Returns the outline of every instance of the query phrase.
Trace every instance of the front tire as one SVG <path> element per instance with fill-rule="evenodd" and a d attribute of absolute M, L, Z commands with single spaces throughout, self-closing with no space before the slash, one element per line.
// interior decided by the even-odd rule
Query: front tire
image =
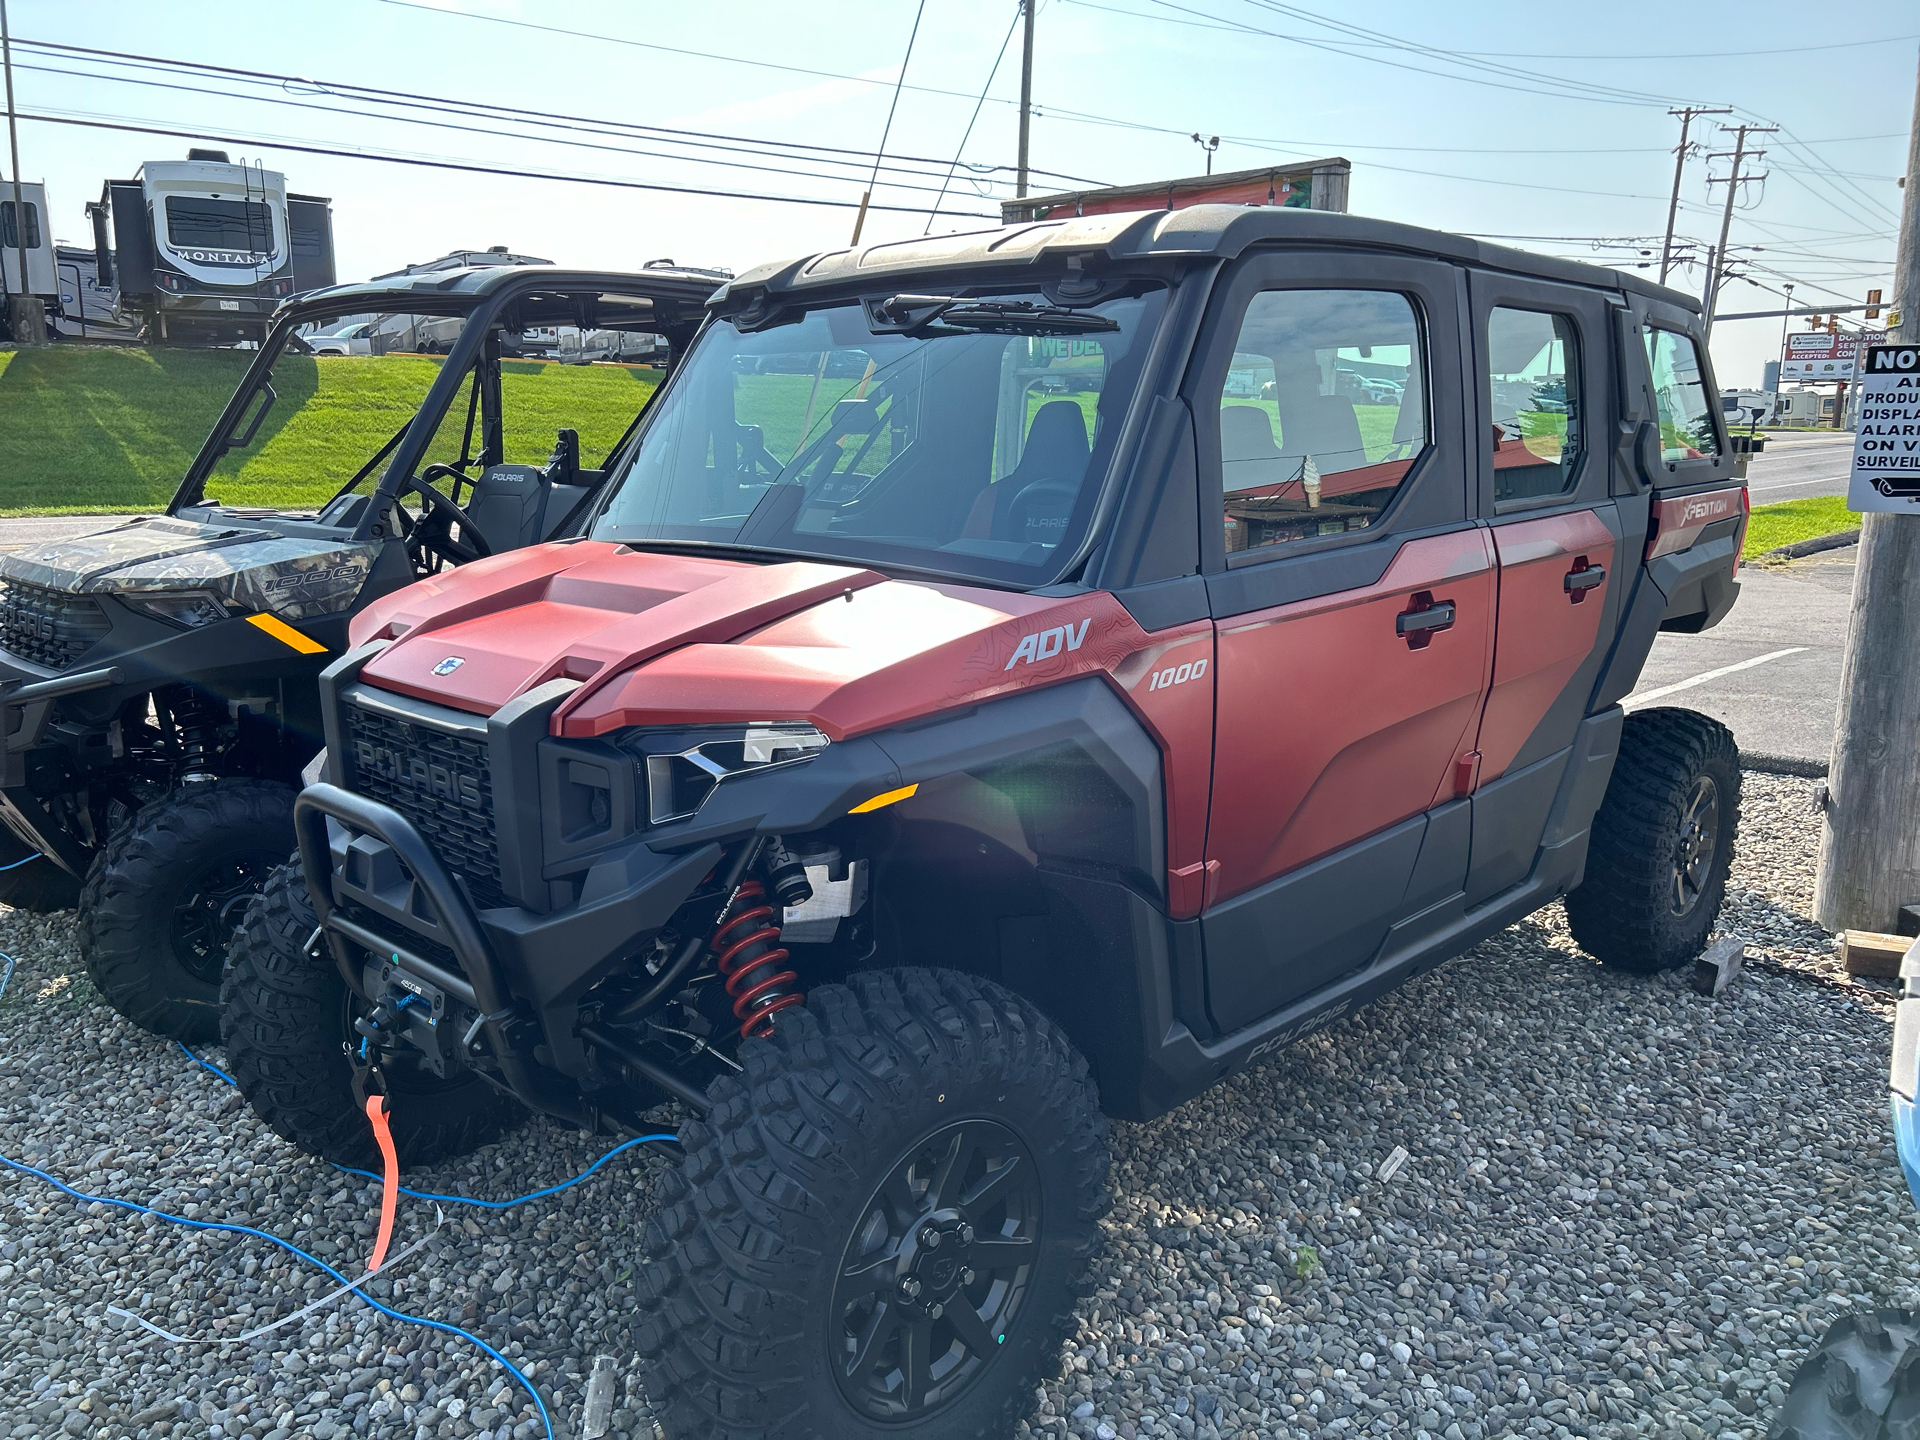
<path fill-rule="evenodd" d="M 95 860 L 81 895 L 79 945 L 90 976 L 109 1004 L 137 1025 L 167 1038 L 204 1043 L 219 1037 L 219 982 L 227 948 L 249 901 L 293 842 L 293 790 L 284 784 L 248 778 L 227 778 L 189 784 L 173 795 L 143 807 Z"/>
<path fill-rule="evenodd" d="M 34 851 L 9 830 L 0 825 L 0 903 L 19 910 L 43 914 L 72 909 L 78 904 L 82 882 L 49 858 Z"/>
<path fill-rule="evenodd" d="M 718 1078 L 709 1089 L 713 1112 L 681 1131 L 687 1158 L 664 1182 L 663 1205 L 645 1229 L 637 1340 L 669 1435 L 755 1434 L 769 1440 L 940 1440 L 1004 1436 L 1032 1405 L 1034 1385 L 1055 1365 L 1109 1202 L 1107 1129 L 1085 1061 L 1053 1024 L 1024 1000 L 980 978 L 933 969 L 867 973 L 811 992 L 806 1007 L 781 1013 L 770 1038 L 741 1046 L 744 1075 Z"/>
<path fill-rule="evenodd" d="M 1609 966 L 1638 974 L 1676 969 L 1698 955 L 1711 932 L 1723 902 L 1738 823 L 1740 789 L 1739 750 L 1729 729 L 1705 715 L 1666 707 L 1627 715 L 1617 758 L 1604 800 L 1593 821 L 1585 879 L 1564 901 L 1571 934 L 1581 947 Z"/>
<path fill-rule="evenodd" d="M 307 949 L 318 923 L 297 861 L 277 868 L 248 907 L 244 923 L 231 948 L 221 990 L 221 1033 L 231 1074 L 255 1113 L 282 1137 L 309 1154 L 344 1165 L 376 1167 L 381 1159 L 369 1125 L 352 1092 L 352 1070 L 344 1050 L 357 1002 L 325 948 Z M 402 1166 L 425 1165 L 466 1154 L 506 1134 L 526 1117 L 523 1109 L 470 1070 L 442 1079 L 425 1070 L 388 1068 L 391 1101 L 389 1128 Z"/>

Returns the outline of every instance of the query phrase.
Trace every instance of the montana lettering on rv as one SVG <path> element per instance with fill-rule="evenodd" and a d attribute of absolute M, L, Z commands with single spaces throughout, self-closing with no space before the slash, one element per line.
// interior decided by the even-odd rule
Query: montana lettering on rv
<path fill-rule="evenodd" d="M 1061 652 L 1063 646 L 1068 651 L 1077 651 L 1081 646 L 1090 624 L 1090 617 L 1080 622 L 1077 630 L 1071 625 L 1055 627 L 1023 637 L 1003 670 L 1009 670 L 1023 660 L 1033 664 L 1048 659 Z"/>

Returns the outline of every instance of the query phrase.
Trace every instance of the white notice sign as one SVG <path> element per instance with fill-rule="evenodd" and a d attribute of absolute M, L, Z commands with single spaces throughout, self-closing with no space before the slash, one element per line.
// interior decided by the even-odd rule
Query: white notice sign
<path fill-rule="evenodd" d="M 1920 346 L 1876 345 L 1867 350 L 1859 374 L 1859 418 L 1848 497 L 1848 510 L 1856 512 L 1920 512 Z"/>

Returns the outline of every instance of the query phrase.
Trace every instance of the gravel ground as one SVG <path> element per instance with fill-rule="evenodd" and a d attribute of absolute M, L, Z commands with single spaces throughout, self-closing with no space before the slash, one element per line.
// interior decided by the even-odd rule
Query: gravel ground
<path fill-rule="evenodd" d="M 1748 972 L 1718 1001 L 1695 996 L 1681 978 L 1604 973 L 1571 945 L 1557 906 L 1153 1124 L 1115 1126 L 1115 1210 L 1078 1336 L 1021 1433 L 1107 1437 L 1637 1435 L 1758 1436 L 1812 1340 L 1848 1308 L 1920 1303 L 1916 1216 L 1893 1158 L 1884 1098 L 1891 987 L 1848 981 L 1808 915 L 1816 834 L 1809 781 L 1747 775 L 1742 846 L 1722 928 L 1755 941 Z M 220 1344 L 331 1289 L 260 1240 L 203 1234 L 90 1207 L 13 1174 L 0 1179 L 0 1436 L 401 1437 L 540 1434 L 526 1395 L 468 1343 L 338 1305 L 257 1342 Z M 374 1187 L 291 1153 L 216 1079 L 99 1006 L 76 969 L 70 920 L 0 912 L 0 945 L 23 961 L 0 1010 L 0 1149 L 93 1192 L 146 1200 L 200 1218 L 247 1219 L 355 1270 L 372 1234 Z M 575 1436 L 593 1357 L 617 1362 L 612 1433 L 645 1438 L 653 1429 L 626 1333 L 629 1247 L 662 1161 L 630 1152 L 578 1190 L 505 1215 L 406 1207 L 394 1246 L 434 1237 L 374 1287 L 394 1305 L 462 1322 L 517 1357 Z M 538 1122 L 470 1160 L 410 1179 L 420 1188 L 502 1197 L 581 1170 L 605 1145 Z M 127 1327 L 109 1303 L 210 1343 L 176 1345 Z M 1411 1157 L 1385 1179 L 1379 1169 L 1397 1145 Z"/>

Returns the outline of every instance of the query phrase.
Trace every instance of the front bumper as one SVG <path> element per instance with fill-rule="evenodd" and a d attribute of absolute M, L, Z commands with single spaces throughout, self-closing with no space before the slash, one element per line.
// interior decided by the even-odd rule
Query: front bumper
<path fill-rule="evenodd" d="M 109 665 L 65 674 L 43 670 L 0 651 L 0 821 L 23 842 L 79 878 L 85 878 L 92 856 L 63 826 L 28 784 L 28 754 L 42 744 L 57 700 L 121 684 L 121 669 Z"/>

